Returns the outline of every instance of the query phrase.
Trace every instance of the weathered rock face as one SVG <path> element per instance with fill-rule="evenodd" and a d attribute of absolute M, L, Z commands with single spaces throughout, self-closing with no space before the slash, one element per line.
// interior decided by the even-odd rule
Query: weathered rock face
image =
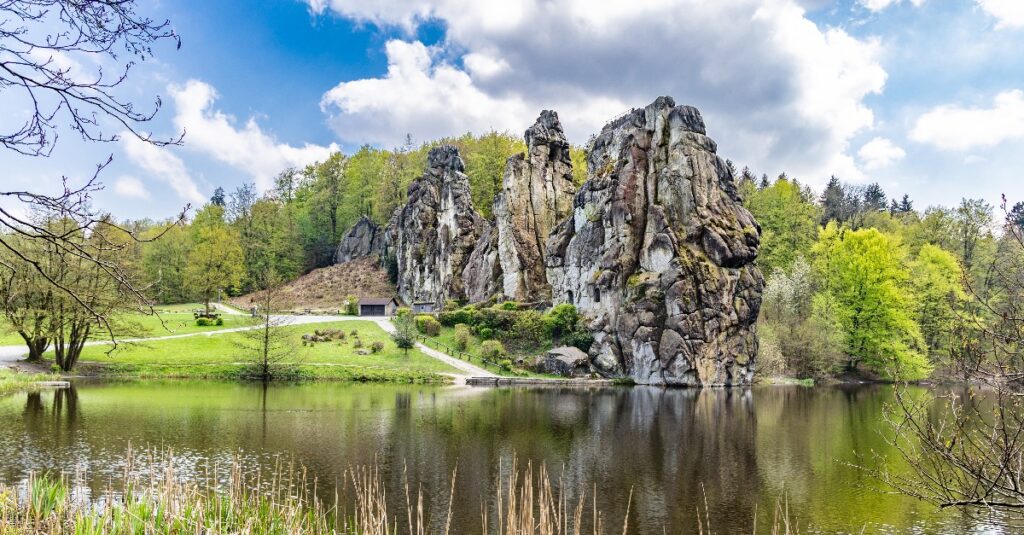
<path fill-rule="evenodd" d="M 383 251 L 384 231 L 368 217 L 362 216 L 346 234 L 340 243 L 335 254 L 335 264 L 348 262 L 354 259 L 375 254 L 379 254 Z"/>
<path fill-rule="evenodd" d="M 434 303 L 439 308 L 448 299 L 466 299 L 466 294 L 461 275 L 480 235 L 485 229 L 486 223 L 473 208 L 468 178 L 464 173 L 464 165 L 455 146 L 443 145 L 429 151 L 426 173 L 409 185 L 407 203 L 390 225 L 397 267 L 397 284 L 400 297 L 409 304 L 424 302 Z"/>
<path fill-rule="evenodd" d="M 594 319 L 595 342 L 590 351 L 595 367 L 606 375 L 631 377 L 641 384 L 699 385 L 745 384 L 751 380 L 756 344 L 754 325 L 759 310 L 763 277 L 753 264 L 759 242 L 759 228 L 750 213 L 742 207 L 729 169 L 716 154 L 716 144 L 705 135 L 705 126 L 697 109 L 685 106 L 676 107 L 671 98 L 661 97 L 646 108 L 635 110 L 605 126 L 591 146 L 588 157 L 588 179 L 575 197 L 572 217 L 560 223 L 547 242 L 547 275 L 555 303 L 570 302 Z"/>
<path fill-rule="evenodd" d="M 504 172 L 502 188 L 495 200 L 494 211 L 497 230 L 497 249 L 501 272 L 501 291 L 507 298 L 525 302 L 546 301 L 551 299 L 551 289 L 546 277 L 544 256 L 547 237 L 557 224 L 571 214 L 573 198 L 576 189 L 573 180 L 569 146 L 556 113 L 546 109 L 526 132 L 527 153 L 516 155 L 508 159 Z"/>
<path fill-rule="evenodd" d="M 494 225 L 489 222 L 485 222 L 484 228 L 472 252 L 462 273 L 466 299 L 472 303 L 484 301 L 501 292 L 502 268 L 499 261 L 498 240 L 498 232 Z"/>

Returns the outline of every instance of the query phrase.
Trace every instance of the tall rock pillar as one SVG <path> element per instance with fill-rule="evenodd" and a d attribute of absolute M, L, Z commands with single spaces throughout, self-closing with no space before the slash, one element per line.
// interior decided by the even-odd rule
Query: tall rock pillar
<path fill-rule="evenodd" d="M 590 351 L 594 365 L 606 375 L 630 377 L 640 384 L 701 385 L 733 385 L 751 382 L 756 345 L 755 327 L 764 280 L 754 263 L 761 231 L 750 213 L 741 204 L 730 169 L 716 153 L 716 144 L 706 135 L 704 122 L 695 107 L 677 106 L 670 97 L 661 97 L 647 107 L 635 110 L 607 124 L 588 149 L 588 179 L 575 196 L 572 216 L 558 226 L 547 243 L 547 274 L 555 302 L 571 302 L 592 318 L 595 342 Z"/>

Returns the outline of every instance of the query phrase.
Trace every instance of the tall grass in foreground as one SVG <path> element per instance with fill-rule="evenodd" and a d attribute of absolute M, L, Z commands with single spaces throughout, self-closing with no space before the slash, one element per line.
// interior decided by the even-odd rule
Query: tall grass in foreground
<path fill-rule="evenodd" d="M 64 476 L 32 475 L 19 486 L 0 486 L 0 535 L 42 533 L 57 535 L 126 534 L 258 534 L 423 535 L 450 533 L 456 479 L 454 472 L 443 522 L 430 522 L 421 490 L 413 494 L 407 476 L 403 487 L 405 511 L 393 511 L 388 506 L 389 491 L 377 466 L 362 466 L 345 471 L 342 485 L 331 505 L 316 497 L 316 480 L 309 481 L 304 469 L 278 464 L 268 482 L 244 477 L 244 467 L 236 460 L 221 473 L 215 468 L 200 479 L 224 483 L 198 483 L 175 474 L 173 456 L 149 457 L 142 467 L 134 466 L 129 453 L 122 481 L 117 489 L 109 488 L 102 496 L 87 496 L 83 486 Z M 555 487 L 545 465 L 536 470 L 531 464 L 521 467 L 513 460 L 512 469 L 494 497 L 497 513 L 492 517 L 484 501 L 480 502 L 483 534 L 516 535 L 570 535 L 628 533 L 629 501 L 625 518 L 612 520 L 604 518 L 591 494 L 589 507 L 584 495 L 571 505 Z M 772 535 L 797 534 L 789 522 L 788 508 L 777 505 Z M 683 531 L 702 535 L 714 533 L 705 498 L 703 519 L 698 506 L 698 524 Z"/>

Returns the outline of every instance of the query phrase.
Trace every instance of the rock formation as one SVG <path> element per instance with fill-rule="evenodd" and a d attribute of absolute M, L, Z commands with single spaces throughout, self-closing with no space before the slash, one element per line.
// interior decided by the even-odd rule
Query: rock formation
<path fill-rule="evenodd" d="M 493 224 L 487 221 L 462 273 L 466 300 L 472 303 L 481 302 L 501 293 L 502 273 L 502 267 L 499 261 L 498 238 L 498 231 Z"/>
<path fill-rule="evenodd" d="M 555 113 L 546 110 L 526 132 L 528 152 L 509 158 L 495 206 L 495 222 L 486 221 L 473 209 L 468 178 L 456 147 L 446 145 L 430 150 L 426 172 L 409 186 L 407 203 L 396 211 L 385 230 L 360 220 L 338 247 L 338 260 L 377 253 L 397 284 L 399 296 L 408 304 L 427 302 L 439 307 L 449 300 L 480 302 L 499 294 L 518 301 L 571 303 L 590 319 L 595 340 L 588 353 L 593 368 L 605 376 L 630 377 L 640 384 L 695 385 L 729 385 L 750 383 L 756 349 L 755 327 L 764 279 L 754 263 L 761 230 L 740 201 L 731 172 L 719 156 L 698 111 L 662 96 L 649 106 L 629 112 L 606 125 L 588 150 L 588 181 L 574 194 L 569 147 Z"/>
<path fill-rule="evenodd" d="M 749 212 L 742 207 L 730 170 L 716 153 L 716 144 L 705 135 L 704 123 L 696 108 L 676 106 L 670 97 L 661 97 L 645 108 L 635 110 L 606 125 L 588 149 L 588 180 L 576 195 L 572 217 L 559 224 L 547 243 L 547 275 L 555 302 L 570 302 L 592 318 L 595 342 L 590 351 L 595 367 L 605 375 L 630 377 L 642 384 L 699 385 L 730 385 L 750 382 L 757 345 L 753 327 L 759 310 L 763 277 L 754 263 L 759 242 L 759 227 Z"/>
<path fill-rule="evenodd" d="M 430 149 L 426 172 L 410 184 L 406 204 L 392 221 L 395 259 L 397 264 L 397 284 L 399 295 L 408 304 L 427 302 L 441 308 L 447 299 L 461 300 L 467 298 L 461 275 L 477 242 L 487 223 L 473 208 L 468 177 L 463 173 L 464 165 L 456 147 L 448 145 Z"/>
<path fill-rule="evenodd" d="M 357 222 L 346 234 L 340 243 L 336 251 L 334 260 L 336 264 L 344 263 L 360 257 L 379 254 L 383 251 L 384 231 L 369 218 L 364 215 Z"/>
<path fill-rule="evenodd" d="M 525 133 L 527 152 L 510 157 L 506 163 L 501 190 L 495 199 L 494 210 L 497 232 L 497 248 L 502 277 L 501 288 L 505 298 L 525 302 L 550 301 L 551 290 L 546 278 L 544 257 L 547 238 L 556 225 L 572 212 L 573 195 L 576 189 L 573 179 L 568 143 L 556 113 L 546 109 Z"/>

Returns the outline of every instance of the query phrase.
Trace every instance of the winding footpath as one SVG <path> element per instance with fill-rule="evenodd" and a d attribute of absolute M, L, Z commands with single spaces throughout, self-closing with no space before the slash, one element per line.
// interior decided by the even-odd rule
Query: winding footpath
<path fill-rule="evenodd" d="M 387 317 L 364 317 L 321 315 L 272 315 L 272 320 L 282 325 L 298 325 L 345 321 L 372 321 L 387 333 L 395 333 L 395 327 Z M 445 373 L 463 384 L 468 377 L 499 377 L 494 374 L 470 363 L 456 358 L 417 342 L 416 347 L 426 355 L 443 362 L 462 373 Z M 260 324 L 251 326 L 230 328 L 206 332 L 200 332 L 140 338 L 129 338 L 118 340 L 118 343 L 153 341 L 204 336 L 213 336 L 228 333 L 260 329 Z M 13 346 L 0 346 L 0 368 L 13 365 L 27 356 L 27 350 L 23 344 Z M 219 303 L 212 304 L 224 314 L 235 315 L 248 315 L 235 309 Z M 87 346 L 113 344 L 108 339 L 86 342 Z"/>

